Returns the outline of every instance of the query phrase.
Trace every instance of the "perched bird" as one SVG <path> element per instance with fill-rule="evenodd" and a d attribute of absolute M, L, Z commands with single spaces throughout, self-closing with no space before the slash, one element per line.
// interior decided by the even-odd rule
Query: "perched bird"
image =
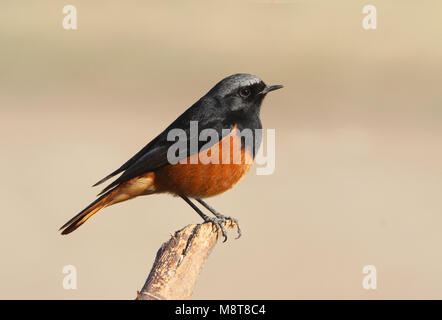
<path fill-rule="evenodd" d="M 282 88 L 281 85 L 268 86 L 258 77 L 248 74 L 234 74 L 220 81 L 205 95 L 189 108 L 161 133 L 119 168 L 98 182 L 94 186 L 98 185 L 121 173 L 119 177 L 105 188 L 96 200 L 60 228 L 63 234 L 68 234 L 75 230 L 96 213 L 103 208 L 138 196 L 159 193 L 168 193 L 180 197 L 186 202 L 206 221 L 210 221 L 223 231 L 224 242 L 227 238 L 224 226 L 227 218 L 236 223 L 240 237 L 240 230 L 236 219 L 222 215 L 202 199 L 220 194 L 229 189 L 245 175 L 252 165 L 257 151 L 261 143 L 261 136 L 258 132 L 262 127 L 259 115 L 262 102 L 268 92 Z M 171 147 L 176 146 L 177 138 L 171 139 L 170 134 L 181 131 L 186 149 L 177 156 L 175 152 L 171 152 Z M 212 213 L 216 217 L 209 217 L 200 210 L 190 198 L 194 199 Z M 217 137 L 205 140 L 199 135 L 207 129 Z M 244 138 L 243 132 L 253 135 L 253 140 Z M 203 155 L 213 161 L 208 163 L 200 159 Z M 192 123 L 197 125 L 197 132 L 192 132 Z M 173 161 L 169 161 L 172 156 L 177 158 Z"/>

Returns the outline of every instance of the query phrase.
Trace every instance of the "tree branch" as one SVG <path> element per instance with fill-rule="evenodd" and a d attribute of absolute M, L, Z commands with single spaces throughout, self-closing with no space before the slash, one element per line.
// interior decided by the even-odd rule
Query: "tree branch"
<path fill-rule="evenodd" d="M 201 224 L 197 225 L 193 224 L 175 232 L 169 241 L 165 242 L 158 251 L 152 268 L 148 277 L 141 291 L 137 293 L 137 300 L 143 300 L 182 299 L 187 299 L 192 295 L 197 279 L 208 256 L 214 247 L 222 230 L 217 230 L 211 222 Z M 230 220 L 226 220 L 225 228 L 235 228 L 236 224 Z"/>

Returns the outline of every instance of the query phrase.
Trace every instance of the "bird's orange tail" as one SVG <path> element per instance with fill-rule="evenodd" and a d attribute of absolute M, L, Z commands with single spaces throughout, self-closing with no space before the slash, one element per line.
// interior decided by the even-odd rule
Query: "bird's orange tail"
<path fill-rule="evenodd" d="M 154 181 L 155 175 L 151 171 L 141 176 L 136 177 L 117 186 L 103 194 L 95 201 L 61 227 L 62 233 L 63 235 L 68 234 L 75 230 L 96 213 L 103 208 L 141 195 L 145 195 L 155 193 Z"/>
<path fill-rule="evenodd" d="M 65 235 L 71 233 L 79 227 L 92 216 L 100 210 L 108 205 L 111 199 L 112 195 L 112 190 L 102 196 L 92 203 L 82 211 L 62 226 L 59 230 L 63 230 L 61 234 Z"/>

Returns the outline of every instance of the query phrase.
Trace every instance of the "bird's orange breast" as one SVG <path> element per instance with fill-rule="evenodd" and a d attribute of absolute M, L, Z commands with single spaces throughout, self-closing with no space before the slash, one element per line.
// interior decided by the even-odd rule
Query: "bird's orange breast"
<path fill-rule="evenodd" d="M 226 136 L 217 144 L 206 150 L 187 158 L 185 163 L 180 163 L 165 166 L 155 171 L 155 192 L 166 192 L 196 198 L 204 198 L 217 195 L 229 189 L 239 181 L 250 169 L 253 164 L 253 157 L 250 151 L 241 148 L 241 142 L 235 127 L 230 134 Z"/>

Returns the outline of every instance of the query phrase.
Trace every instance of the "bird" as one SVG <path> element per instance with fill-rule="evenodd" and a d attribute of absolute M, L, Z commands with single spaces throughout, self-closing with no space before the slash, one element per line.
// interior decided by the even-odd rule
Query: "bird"
<path fill-rule="evenodd" d="M 261 104 L 268 93 L 284 87 L 280 85 L 267 85 L 257 76 L 243 73 L 239 73 L 228 76 L 220 81 L 195 103 L 185 111 L 162 132 L 146 145 L 137 153 L 117 169 L 93 185 L 97 186 L 120 174 L 117 178 L 103 189 L 96 200 L 67 222 L 59 230 L 64 235 L 73 232 L 101 209 L 142 195 L 165 193 L 182 198 L 206 222 L 212 222 L 216 228 L 220 228 L 225 242 L 227 237 L 224 225 L 228 219 L 237 227 L 238 237 L 242 236 L 237 219 L 225 216 L 206 203 L 203 199 L 218 195 L 230 189 L 250 170 L 263 137 L 259 133 L 262 128 L 260 117 Z M 184 151 L 172 152 L 177 144 L 177 137 L 170 138 L 173 132 L 181 133 Z M 195 201 L 212 213 L 214 217 L 207 216 L 194 202 Z M 204 131 L 212 133 L 212 139 L 201 139 L 201 135 Z M 253 139 L 244 139 L 243 132 L 251 134 Z M 197 135 L 192 130 L 192 124 L 197 124 Z M 203 155 L 211 161 L 201 161 Z"/>

